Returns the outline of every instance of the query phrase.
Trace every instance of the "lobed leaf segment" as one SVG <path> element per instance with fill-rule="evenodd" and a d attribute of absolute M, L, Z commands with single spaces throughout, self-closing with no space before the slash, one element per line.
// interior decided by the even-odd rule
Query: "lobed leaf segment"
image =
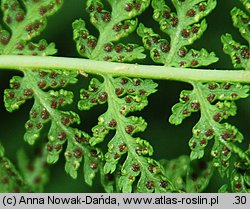
<path fill-rule="evenodd" d="M 84 156 L 85 181 L 91 185 L 94 177 L 100 165 L 101 154 L 99 150 L 89 146 L 88 142 L 89 136 L 84 132 L 70 126 L 75 123 L 80 124 L 80 118 L 75 112 L 61 110 L 59 109 L 73 102 L 73 93 L 63 89 L 66 85 L 76 83 L 78 71 L 69 72 L 58 70 L 35 70 L 29 71 L 22 70 L 24 77 L 14 76 L 10 81 L 10 89 L 6 89 L 4 93 L 4 100 L 6 109 L 11 112 L 19 108 L 25 101 L 34 98 L 34 104 L 30 111 L 30 118 L 25 125 L 26 131 L 24 138 L 29 144 L 34 144 L 41 136 L 41 132 L 47 123 L 51 123 L 48 134 L 48 142 L 46 146 L 48 152 L 46 160 L 50 163 L 58 162 L 59 156 L 63 149 L 63 145 L 67 142 L 67 147 L 65 152 L 66 162 L 65 169 L 73 178 L 77 178 L 77 171 Z M 56 54 L 55 43 L 48 44 L 44 39 L 37 43 L 33 43 L 29 40 L 39 35 L 46 25 L 47 17 L 55 13 L 62 5 L 63 1 L 59 0 L 35 0 L 33 1 L 23 0 L 21 5 L 17 0 L 6 1 L 2 0 L 1 5 L 4 22 L 11 31 L 4 30 L 1 25 L 0 32 L 0 54 L 36 55 L 43 56 Z M 25 160 L 23 154 L 21 159 Z M 41 187 L 36 189 L 40 191 Z"/>
<path fill-rule="evenodd" d="M 0 188 L 0 192 L 28 192 L 29 190 L 28 186 L 26 185 L 24 180 L 20 174 L 19 174 L 14 166 L 5 156 L 5 152 L 3 147 L 0 143 L 0 183 L 1 187 Z"/>
<path fill-rule="evenodd" d="M 226 118 L 236 115 L 236 107 L 235 100 L 242 98 L 246 98 L 248 95 L 249 87 L 234 83 L 204 83 L 189 81 L 194 90 L 183 90 L 180 97 L 180 103 L 176 104 L 172 109 L 173 113 L 170 117 L 169 121 L 173 124 L 178 125 L 182 123 L 183 119 L 190 116 L 192 112 L 200 111 L 201 115 L 200 119 L 193 129 L 193 136 L 188 143 L 192 151 L 189 159 L 193 160 L 203 158 L 205 153 L 205 149 L 211 139 L 215 140 L 210 152 L 213 158 L 212 162 L 213 166 L 217 168 L 222 176 L 229 175 L 230 158 L 233 153 L 249 164 L 249 157 L 235 144 L 243 142 L 243 137 L 236 127 L 227 123 L 219 123 Z M 154 9 L 154 18 L 160 25 L 160 29 L 169 36 L 170 40 L 162 38 L 151 29 L 146 27 L 141 23 L 137 31 L 143 42 L 146 49 L 150 50 L 151 57 L 154 62 L 164 64 L 165 66 L 182 67 L 191 67 L 206 66 L 215 62 L 218 60 L 213 52 L 209 53 L 203 48 L 199 51 L 192 49 L 188 50 L 187 46 L 192 44 L 196 40 L 201 37 L 207 27 L 206 21 L 202 19 L 216 7 L 216 0 L 209 0 L 205 1 L 199 0 L 195 1 L 183 0 L 171 0 L 177 12 L 171 11 L 170 7 L 166 5 L 164 0 L 157 1 L 153 0 L 152 5 Z M 247 29 L 249 20 L 244 13 L 234 10 L 232 12 L 235 25 L 240 28 L 242 34 L 247 40 L 248 36 Z M 249 50 L 244 45 L 240 52 L 246 64 L 248 60 Z M 239 19 L 245 23 L 243 28 L 239 23 Z M 228 36 L 228 34 L 221 39 L 225 41 Z M 225 45 L 224 50 L 230 46 Z M 248 5 L 247 0 L 244 4 Z M 238 15 L 241 14 L 241 19 Z"/>
<path fill-rule="evenodd" d="M 224 52 L 230 56 L 233 64 L 235 68 L 242 68 L 246 70 L 250 70 L 250 35 L 249 37 L 250 31 L 250 19 L 249 15 L 250 11 L 250 4 L 249 0 L 240 0 L 246 9 L 247 13 L 240 9 L 236 7 L 232 9 L 231 13 L 234 26 L 239 29 L 239 31 L 244 39 L 248 42 L 248 45 L 243 45 L 233 40 L 233 38 L 230 34 L 226 34 L 221 37 L 221 42 L 222 40 Z M 238 149 L 241 152 L 238 152 L 239 155 L 234 162 L 234 166 L 230 177 L 231 181 L 231 190 L 234 192 L 248 192 L 249 194 L 250 188 L 250 180 L 249 182 L 250 176 L 250 154 L 249 149 L 244 152 Z"/>
<path fill-rule="evenodd" d="M 105 140 L 105 139 L 110 132 L 115 132 L 113 137 L 108 144 L 108 151 L 105 155 L 104 173 L 111 174 L 118 170 L 120 171 L 120 175 L 117 181 L 118 189 L 124 192 L 131 192 L 137 177 L 140 177 L 135 191 L 142 192 L 147 192 L 154 191 L 159 192 L 168 189 L 168 185 L 167 180 L 161 172 L 161 167 L 158 162 L 146 156 L 152 156 L 153 152 L 153 149 L 147 141 L 137 137 L 133 137 L 134 134 L 145 130 L 147 123 L 140 117 L 131 116 L 126 117 L 129 113 L 142 110 L 148 103 L 147 98 L 150 94 L 155 92 L 156 84 L 150 80 L 105 77 L 105 79 L 103 83 L 96 79 L 92 79 L 89 90 L 81 90 L 81 99 L 78 104 L 81 110 L 89 110 L 93 105 L 108 103 L 108 110 L 98 118 L 98 125 L 92 128 L 93 136 L 90 140 L 91 145 L 95 145 Z"/>
<path fill-rule="evenodd" d="M 152 3 L 154 10 L 153 18 L 158 22 L 162 31 L 167 34 L 170 40 L 162 38 L 151 29 L 141 24 L 140 25 L 137 30 L 138 35 L 142 37 L 142 40 L 146 49 L 150 50 L 150 56 L 154 62 L 163 64 L 167 66 L 180 67 L 191 67 L 206 66 L 215 62 L 218 60 L 213 52 L 209 53 L 204 48 L 199 51 L 194 49 L 188 49 L 187 46 L 192 44 L 202 36 L 207 27 L 206 19 L 202 19 L 211 12 L 216 7 L 216 0 L 210 0 L 206 1 L 200 0 L 195 1 L 187 0 L 172 0 L 173 4 L 176 9 L 176 12 L 171 11 L 170 7 L 166 5 L 164 0 L 153 0 Z"/>
<path fill-rule="evenodd" d="M 237 193 L 235 192 L 242 193 L 248 193 L 250 192 L 249 187 L 250 187 L 250 183 L 249 179 L 250 173 L 249 163 L 241 159 L 237 158 L 234 164 L 234 169 L 233 169 L 230 177 L 231 187 L 231 191 Z M 224 185 L 220 188 L 219 192 L 228 192 L 229 190 L 228 185 Z M 249 149 L 244 153 L 248 156 L 250 156 L 250 154 Z"/>
<path fill-rule="evenodd" d="M 243 193 L 244 192 L 249 193 L 250 191 L 250 169 L 249 162 L 246 161 L 239 158 L 238 158 L 234 164 L 234 170 L 232 171 L 231 178 L 231 187 L 233 192 L 239 192 Z M 245 153 L 249 158 L 250 155 L 250 149 L 248 148 Z"/>
<path fill-rule="evenodd" d="M 26 184 L 28 185 L 30 190 L 34 192 L 43 192 L 44 190 L 45 185 L 48 183 L 49 179 L 49 166 L 47 163 L 47 154 L 48 154 L 46 149 L 41 150 L 37 148 L 34 154 L 36 154 L 32 162 L 30 158 L 25 151 L 21 149 L 17 152 L 18 166 L 20 172 L 25 180 Z"/>
<path fill-rule="evenodd" d="M 236 7 L 232 9 L 231 13 L 234 26 L 239 29 L 239 31 L 244 39 L 246 39 L 248 45 L 243 45 L 237 42 L 233 39 L 232 35 L 228 34 L 223 35 L 221 38 L 223 45 L 224 52 L 229 55 L 230 55 L 233 64 L 235 68 L 242 68 L 248 70 L 250 70 L 250 35 L 250 19 L 249 15 L 250 11 L 250 4 L 249 0 L 241 0 L 247 11 L 247 13 L 240 9 Z"/>
<path fill-rule="evenodd" d="M 170 179 L 171 179 L 176 188 L 179 192 L 188 192 L 186 193 L 202 192 L 208 185 L 212 176 L 213 176 L 213 167 L 211 162 L 199 161 L 191 161 L 189 156 L 187 156 L 183 155 L 176 159 L 168 161 L 166 160 L 162 160 L 161 163 L 163 166 L 165 170 L 165 175 Z"/>
<path fill-rule="evenodd" d="M 88 110 L 95 105 L 107 103 L 108 107 L 107 111 L 98 118 L 98 125 L 92 128 L 93 135 L 90 140 L 90 144 L 94 146 L 104 141 L 109 133 L 114 133 L 114 135 L 108 144 L 108 151 L 105 155 L 103 173 L 109 177 L 116 173 L 117 178 L 109 178 L 110 181 L 103 181 L 104 187 L 107 191 L 116 191 L 129 192 L 133 191 L 142 192 L 158 192 L 169 191 L 173 189 L 170 183 L 163 174 L 160 164 L 156 161 L 149 157 L 153 155 L 153 149 L 147 141 L 133 135 L 138 132 L 144 131 L 147 124 L 141 117 L 127 116 L 130 112 L 142 110 L 148 104 L 147 97 L 156 91 L 157 85 L 151 80 L 147 80 L 124 78 L 117 78 L 107 75 L 101 75 L 104 81 L 94 78 L 91 82 L 88 90 L 81 89 L 81 99 L 78 104 L 80 110 Z M 93 25 L 98 29 L 99 33 L 98 39 L 91 35 L 86 28 L 83 20 L 76 20 L 73 24 L 74 36 L 79 54 L 90 59 L 99 60 L 124 62 L 144 58 L 144 48 L 133 44 L 123 44 L 118 42 L 122 38 L 127 36 L 137 28 L 137 20 L 133 19 L 144 11 L 150 4 L 150 0 L 136 1 L 128 0 L 112 1 L 108 1 L 112 9 L 112 12 L 105 10 L 104 6 L 101 1 L 89 0 L 87 3 L 87 8 L 90 14 L 90 19 Z M 112 180 L 117 183 L 116 187 L 112 187 Z"/>
<path fill-rule="evenodd" d="M 37 43 L 34 43 L 29 40 L 39 35 L 41 31 L 45 29 L 47 21 L 47 17 L 53 14 L 60 8 L 62 4 L 62 0 L 51 0 L 47 1 L 43 0 L 32 1 L 28 0 L 22 0 L 22 5 L 16 0 L 1 0 L 1 9 L 3 12 L 3 23 L 7 26 L 5 30 L 2 25 L 0 27 L 0 54 L 33 55 L 40 55 L 42 56 L 56 54 L 55 43 L 48 44 L 46 40 L 42 40 Z"/>
<path fill-rule="evenodd" d="M 205 149 L 208 145 L 210 140 L 214 138 L 214 143 L 210 152 L 213 158 L 213 165 L 218 168 L 219 171 L 222 176 L 229 174 L 230 158 L 233 152 L 248 161 L 249 161 L 248 157 L 237 147 L 236 143 L 242 143 L 243 137 L 236 127 L 228 123 L 220 123 L 224 120 L 231 116 L 235 116 L 237 108 L 235 102 L 236 99 L 245 98 L 248 96 L 249 87 L 238 84 L 224 83 L 220 84 L 216 83 L 210 83 L 206 84 L 198 83 L 193 83 L 194 89 L 189 91 L 183 90 L 180 97 L 180 103 L 174 105 L 172 109 L 173 113 L 169 119 L 170 123 L 177 125 L 182 123 L 183 119 L 190 116 L 192 112 L 200 111 L 200 118 L 197 124 L 193 128 L 193 137 L 189 140 L 189 145 L 192 151 L 190 156 L 191 160 L 203 158 L 205 153 Z"/>
<path fill-rule="evenodd" d="M 137 19 L 133 19 L 144 11 L 150 4 L 150 0 L 144 0 L 140 1 L 134 0 L 119 0 L 115 1 L 111 0 L 108 0 L 108 2 L 112 8 L 111 12 L 104 9 L 104 6 L 102 2 L 97 0 L 93 1 L 87 0 L 87 9 L 90 14 L 90 20 L 92 24 L 96 27 L 99 32 L 99 36 L 98 39 L 89 33 L 89 32 L 86 28 L 85 23 L 82 19 L 76 20 L 73 24 L 73 28 L 74 32 L 73 37 L 76 42 L 76 46 L 78 51 L 81 56 L 96 60 L 113 61 L 123 62 L 146 58 L 144 54 L 143 55 L 144 48 L 135 44 L 128 43 L 130 44 L 114 43 L 116 42 L 132 33 L 137 27 Z"/>
<path fill-rule="evenodd" d="M 34 160 L 30 161 L 28 155 L 22 150 L 19 151 L 17 156 L 19 169 L 16 168 L 5 155 L 4 148 L 0 143 L 0 192 L 42 192 L 44 189 L 44 185 L 48 182 L 49 168 L 46 162 L 47 153 L 45 149 L 41 152 L 35 153 Z"/>

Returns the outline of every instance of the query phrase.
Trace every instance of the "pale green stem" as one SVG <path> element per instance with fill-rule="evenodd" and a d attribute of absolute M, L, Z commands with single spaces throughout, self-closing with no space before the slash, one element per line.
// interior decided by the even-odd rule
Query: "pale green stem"
<path fill-rule="evenodd" d="M 50 69 L 73 70 L 78 71 L 82 73 L 97 74 L 108 74 L 114 76 L 124 76 L 155 79 L 164 80 L 173 80 L 191 83 L 192 81 L 207 82 L 215 81 L 218 82 L 233 82 L 250 83 L 250 70 L 215 70 L 199 69 L 177 68 L 163 66 L 147 65 L 132 64 L 97 61 L 79 58 L 53 57 L 31 56 L 9 55 L 0 55 L 0 69 L 4 69 L 19 70 L 23 71 L 35 69 Z"/>

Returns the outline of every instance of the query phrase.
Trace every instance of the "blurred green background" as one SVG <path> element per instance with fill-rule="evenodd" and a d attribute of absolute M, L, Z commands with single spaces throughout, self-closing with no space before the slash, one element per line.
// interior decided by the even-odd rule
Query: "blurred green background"
<path fill-rule="evenodd" d="M 183 83 L 170 81 L 157 81 L 159 85 L 158 92 L 149 97 L 149 105 L 141 112 L 136 114 L 143 116 L 148 123 L 148 129 L 139 135 L 143 138 L 148 139 L 153 146 L 155 151 L 154 157 L 157 159 L 172 159 L 184 154 L 189 154 L 188 140 L 191 138 L 191 130 L 199 117 L 199 113 L 195 114 L 179 126 L 173 126 L 168 123 L 168 119 L 171 114 L 171 107 L 178 101 L 180 91 L 184 89 L 191 89 L 189 85 Z M 48 25 L 45 31 L 37 39 L 45 38 L 48 42 L 55 42 L 58 49 L 58 56 L 74 57 L 78 57 L 72 37 L 72 29 L 71 24 L 75 19 L 84 18 L 87 22 L 87 26 L 92 34 L 98 35 L 97 30 L 88 22 L 88 15 L 85 10 L 86 0 L 64 0 L 64 5 L 60 11 L 48 19 Z M 229 57 L 223 53 L 220 36 L 227 32 L 231 33 L 236 40 L 246 45 L 246 42 L 232 25 L 230 11 L 235 6 L 242 7 L 238 1 L 234 0 L 218 0 L 218 4 L 215 10 L 207 18 L 208 28 L 203 37 L 195 43 L 192 47 L 196 49 L 206 48 L 209 51 L 214 51 L 221 60 L 208 68 L 225 69 L 232 69 L 233 67 Z M 18 72 L 11 72 L 5 71 L 0 73 L 0 98 L 0 117 L 1 121 L 0 132 L 0 138 L 6 150 L 8 157 L 16 164 L 16 151 L 23 147 L 29 152 L 34 149 L 23 141 L 23 136 L 25 132 L 24 125 L 29 116 L 29 111 L 33 101 L 31 101 L 22 106 L 21 110 L 11 113 L 6 112 L 3 103 L 3 90 L 8 87 L 9 79 L 14 75 L 21 74 Z M 95 181 L 93 187 L 90 187 L 84 183 L 82 169 L 79 170 L 79 175 L 77 181 L 70 178 L 64 170 L 65 157 L 61 153 L 61 160 L 56 164 L 51 166 L 51 176 L 50 181 L 45 188 L 45 192 L 103 192 L 99 180 Z M 247 143 L 250 139 L 249 124 L 250 108 L 248 108 L 250 104 L 249 98 L 238 102 L 238 115 L 228 121 L 235 124 L 244 135 Z M 105 107 L 96 107 L 95 111 L 83 112 L 77 111 L 76 102 L 72 107 L 81 115 L 82 121 L 80 128 L 90 133 L 91 128 L 96 124 L 97 118 L 105 109 Z M 153 21 L 151 17 L 153 13 L 152 9 L 148 8 L 139 18 L 139 22 L 143 22 L 147 26 L 153 28 L 164 37 L 164 34 L 160 31 L 157 23 Z M 217 174 L 212 178 L 212 184 L 208 187 L 207 192 L 216 191 L 223 182 Z M 79 97 L 79 89 L 88 85 L 90 78 L 79 81 L 77 88 L 70 86 L 69 88 L 75 91 L 75 102 Z M 135 43 L 142 43 L 135 33 L 128 37 L 124 41 Z M 147 60 L 137 61 L 140 63 L 153 64 L 149 57 Z M 168 4 L 171 5 L 170 0 L 167 0 Z M 46 136 L 46 128 L 43 135 Z"/>

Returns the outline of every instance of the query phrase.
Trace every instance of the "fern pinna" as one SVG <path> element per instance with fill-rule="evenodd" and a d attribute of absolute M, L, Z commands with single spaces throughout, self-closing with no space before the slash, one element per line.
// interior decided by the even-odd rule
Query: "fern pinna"
<path fill-rule="evenodd" d="M 135 77 L 117 76 L 111 73 L 99 73 L 92 78 L 87 89 L 81 89 L 78 107 L 82 114 L 98 105 L 104 105 L 107 109 L 98 118 L 96 124 L 91 131 L 81 129 L 80 115 L 69 109 L 78 96 L 66 89 L 68 84 L 76 85 L 79 79 L 87 80 L 87 74 L 78 70 L 58 70 L 52 69 L 19 69 L 24 76 L 14 76 L 10 81 L 10 88 L 4 91 L 4 101 L 6 110 L 10 112 L 16 110 L 29 99 L 34 100 L 28 120 L 25 125 L 26 131 L 23 138 L 30 144 L 40 143 L 41 154 L 31 162 L 23 150 L 18 153 L 18 171 L 5 156 L 3 148 L 0 144 L 0 175 L 3 186 L 0 190 L 4 192 L 13 191 L 43 191 L 44 184 L 48 181 L 48 164 L 57 163 L 62 151 L 66 159 L 65 170 L 72 178 L 77 178 L 78 171 L 82 164 L 85 182 L 91 186 L 95 177 L 100 175 L 100 182 L 106 192 L 201 192 L 205 190 L 214 174 L 217 170 L 221 176 L 230 180 L 230 185 L 223 185 L 219 191 L 249 192 L 250 184 L 249 178 L 250 164 L 249 150 L 240 145 L 243 141 L 243 136 L 236 126 L 225 121 L 231 116 L 235 116 L 237 112 L 236 100 L 248 97 L 249 86 L 238 83 L 203 82 L 198 80 L 187 81 L 193 89 L 181 91 L 179 103 L 173 106 L 169 122 L 177 126 L 193 113 L 199 112 L 200 116 L 192 131 L 192 136 L 188 143 L 191 150 L 190 156 L 184 155 L 172 160 L 156 160 L 153 156 L 153 148 L 147 140 L 141 138 L 138 134 L 146 129 L 147 123 L 137 112 L 148 106 L 148 97 L 157 91 L 158 85 L 154 80 Z M 73 37 L 77 51 L 81 57 L 96 61 L 117 62 L 138 62 L 146 58 L 147 49 L 153 62 L 167 67 L 182 68 L 195 68 L 210 65 L 219 61 L 214 52 L 203 49 L 193 49 L 190 45 L 201 38 L 207 27 L 206 17 L 216 8 L 217 0 L 174 0 L 170 2 L 162 0 L 86 0 L 85 4 L 92 25 L 97 29 L 98 35 L 91 34 L 87 20 L 78 19 L 73 22 Z M 1 9 L 3 13 L 3 23 L 0 27 L 0 55 L 11 55 L 51 56 L 57 53 L 56 45 L 43 40 L 32 42 L 45 28 L 48 16 L 53 15 L 63 4 L 63 0 L 1 0 Z M 230 55 L 234 67 L 249 70 L 249 46 L 237 43 L 229 33 L 221 37 L 225 53 Z M 249 0 L 241 0 L 247 11 L 235 7 L 231 12 L 234 26 L 238 28 L 242 36 L 250 43 L 249 30 L 249 18 L 250 4 Z M 158 34 L 146 23 L 139 23 L 138 17 L 150 7 L 153 9 L 153 20 L 159 25 L 162 35 Z M 124 39 L 137 32 L 143 46 Z M 46 146 L 40 140 L 46 124 L 49 125 Z M 13 173 L 10 178 L 7 173 Z M 107 149 L 103 148 L 107 143 Z"/>

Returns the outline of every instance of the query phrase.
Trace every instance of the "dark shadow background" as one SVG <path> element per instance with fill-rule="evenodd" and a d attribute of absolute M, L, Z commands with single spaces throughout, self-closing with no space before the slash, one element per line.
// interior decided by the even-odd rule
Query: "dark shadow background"
<path fill-rule="evenodd" d="M 157 81 L 159 85 L 158 92 L 149 97 L 149 105 L 141 112 L 135 114 L 142 115 L 148 123 L 148 127 L 146 131 L 139 135 L 143 138 L 148 139 L 154 147 L 156 159 L 172 159 L 184 154 L 189 154 L 188 142 L 192 135 L 191 130 L 199 117 L 199 113 L 195 114 L 190 118 L 185 120 L 181 126 L 173 126 L 168 123 L 168 119 L 171 114 L 171 107 L 178 101 L 181 90 L 186 89 L 190 89 L 190 86 L 184 83 L 168 81 Z M 231 33 L 236 40 L 246 45 L 246 43 L 237 30 L 233 27 L 230 14 L 230 10 L 235 6 L 242 7 L 236 0 L 218 0 L 218 4 L 214 12 L 207 17 L 208 28 L 202 38 L 195 43 L 192 47 L 196 49 L 206 48 L 209 51 L 214 51 L 221 60 L 209 67 L 219 69 L 233 69 L 229 56 L 223 53 L 220 36 L 227 32 Z M 72 29 L 71 24 L 75 19 L 82 18 L 88 21 L 88 15 L 85 10 L 86 1 L 82 0 L 64 0 L 64 7 L 57 13 L 48 19 L 48 25 L 46 29 L 37 39 L 45 38 L 49 42 L 55 42 L 58 49 L 58 56 L 74 57 L 78 57 L 72 37 Z M 8 87 L 9 78 L 20 73 L 9 72 L 5 71 L 0 73 L 0 98 L 0 119 L 1 123 L 0 128 L 0 138 L 6 150 L 7 154 L 14 163 L 16 162 L 16 152 L 21 146 L 28 150 L 34 149 L 23 141 L 23 136 L 25 132 L 24 125 L 28 119 L 32 101 L 27 103 L 18 111 L 11 113 L 6 112 L 3 103 L 3 90 Z M 98 180 L 94 182 L 94 186 L 90 187 L 84 183 L 82 169 L 79 170 L 79 175 L 76 181 L 70 178 L 64 170 L 64 161 L 63 153 L 59 162 L 51 167 L 51 175 L 50 182 L 45 188 L 45 192 L 101 192 L 103 191 Z M 229 122 L 236 125 L 249 142 L 250 136 L 248 123 L 250 114 L 250 103 L 249 98 L 238 102 L 238 114 L 235 118 L 230 118 Z M 77 111 L 76 102 L 73 107 L 81 116 L 82 120 L 81 129 L 90 132 L 91 128 L 96 124 L 97 118 L 105 109 L 105 107 L 96 107 L 95 111 L 83 112 Z M 139 22 L 143 22 L 147 26 L 153 28 L 164 37 L 164 34 L 160 31 L 157 23 L 152 20 L 153 10 L 150 8 L 139 17 Z M 216 174 L 213 178 L 212 184 L 208 187 L 207 192 L 216 192 L 219 186 L 223 184 L 223 180 Z M 90 79 L 82 79 L 74 89 L 72 86 L 68 87 L 75 91 L 75 102 L 79 97 L 79 89 L 88 85 Z M 133 43 L 142 43 L 135 33 L 124 40 Z M 87 26 L 92 34 L 98 34 L 95 28 L 87 21 Z M 149 58 L 147 60 L 139 61 L 138 63 L 154 64 Z"/>

